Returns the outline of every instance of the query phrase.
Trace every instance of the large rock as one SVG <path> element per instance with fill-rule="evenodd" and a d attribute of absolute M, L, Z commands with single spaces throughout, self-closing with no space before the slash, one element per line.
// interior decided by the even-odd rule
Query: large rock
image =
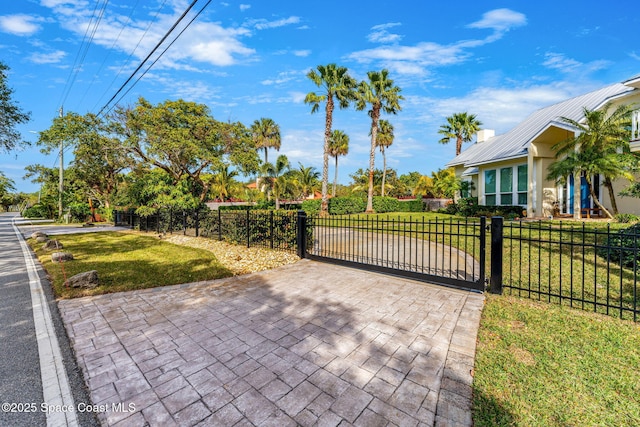
<path fill-rule="evenodd" d="M 99 285 L 98 271 L 94 270 L 89 271 L 77 274 L 71 277 L 67 281 L 63 284 L 68 287 L 75 288 L 92 289 Z"/>
<path fill-rule="evenodd" d="M 30 237 L 34 239 L 37 239 L 39 237 L 48 237 L 46 233 L 39 231 L 35 231 L 37 232 L 33 232 Z"/>
<path fill-rule="evenodd" d="M 74 259 L 72 254 L 69 252 L 56 252 L 52 253 L 51 258 L 53 262 L 61 262 L 70 261 Z"/>
<path fill-rule="evenodd" d="M 59 241 L 56 239 L 51 239 L 53 240 L 48 240 L 42 247 L 43 250 L 48 250 L 46 251 L 62 249 L 63 248 L 63 244 Z"/>
<path fill-rule="evenodd" d="M 39 243 L 44 243 L 48 241 L 50 239 L 45 235 L 41 235 L 37 237 L 36 238 L 36 242 Z"/>

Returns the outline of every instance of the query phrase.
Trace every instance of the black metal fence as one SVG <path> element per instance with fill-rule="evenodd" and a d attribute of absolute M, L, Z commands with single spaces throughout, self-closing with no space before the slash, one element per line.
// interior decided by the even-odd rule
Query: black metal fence
<path fill-rule="evenodd" d="M 206 237 L 250 247 L 261 247 L 294 252 L 298 249 L 296 244 L 297 232 L 297 213 L 292 211 L 274 211 L 252 210 L 232 211 L 210 210 L 206 209 L 191 212 L 166 210 L 153 215 L 142 217 L 131 211 L 114 211 L 114 220 L 116 225 L 128 226 L 142 231 L 153 232 L 160 234 L 169 233 L 181 233 L 185 235 L 196 237 Z"/>
<path fill-rule="evenodd" d="M 297 252 L 299 256 L 401 275 L 440 284 L 484 291 L 487 283 L 491 292 L 504 293 L 565 305 L 640 322 L 638 274 L 640 270 L 640 226 L 633 231 L 589 228 L 584 223 L 580 226 L 567 226 L 557 222 L 504 222 L 502 218 L 463 220 L 438 220 L 383 218 L 376 216 L 308 216 L 303 212 L 279 211 L 205 211 L 192 212 L 165 212 L 147 217 L 140 217 L 131 212 L 115 212 L 115 223 L 158 233 L 182 233 L 186 235 L 208 237 L 240 244 Z"/>
<path fill-rule="evenodd" d="M 639 305 L 640 237 L 636 229 L 614 231 L 608 226 L 602 229 L 587 227 L 585 222 L 578 226 L 565 226 L 562 222 L 546 223 L 539 222 L 525 223 L 504 223 L 503 232 L 503 274 L 502 287 L 510 294 L 569 306 L 631 320 L 638 321 L 640 313 Z"/>

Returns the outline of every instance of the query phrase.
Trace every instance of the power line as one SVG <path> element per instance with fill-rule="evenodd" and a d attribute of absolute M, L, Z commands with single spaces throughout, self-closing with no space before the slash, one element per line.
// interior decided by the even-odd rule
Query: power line
<path fill-rule="evenodd" d="M 103 0 L 101 10 L 96 18 L 96 13 L 101 0 L 98 0 L 95 6 L 90 20 L 88 24 L 78 52 L 74 61 L 74 64 L 71 70 L 64 89 L 60 105 L 64 105 L 76 80 L 78 74 L 83 64 L 100 22 L 104 14 L 109 0 Z M 92 23 L 95 17 L 95 23 L 92 28 Z M 87 35 L 91 29 L 90 37 Z"/>
<path fill-rule="evenodd" d="M 179 33 L 148 67 L 125 92 L 125 93 L 121 95 L 117 102 L 113 105 L 117 105 L 130 91 L 146 74 L 166 52 L 178 39 L 186 30 L 200 15 L 211 2 L 213 0 L 208 0 L 207 2 L 200 10 Z M 111 107 L 106 113 L 110 112 L 113 107 Z"/>
<path fill-rule="evenodd" d="M 168 0 L 164 0 L 160 7 L 157 10 L 152 20 L 148 24 L 144 32 L 138 41 L 135 47 L 124 62 L 114 77 L 109 85 L 91 109 L 91 111 L 95 111 L 100 102 L 111 88 L 120 75 L 124 71 L 125 66 L 129 64 L 132 57 L 137 50 L 143 40 L 147 34 L 151 26 L 157 19 L 160 12 L 164 7 Z"/>
<path fill-rule="evenodd" d="M 83 95 L 78 102 L 78 105 L 81 105 L 84 100 L 104 67 L 112 51 L 120 39 L 125 29 L 130 22 L 134 12 L 136 10 L 140 0 L 136 0 L 135 5 L 131 9 L 131 11 L 127 19 L 123 24 L 118 35 L 114 41 L 111 46 L 98 69 L 94 74 L 93 78 L 91 82 L 88 86 Z"/>
<path fill-rule="evenodd" d="M 121 86 L 118 90 L 104 106 L 100 110 L 97 115 L 100 116 L 103 112 L 119 94 L 124 88 L 133 78 L 136 74 L 159 48 L 160 46 L 180 23 L 197 2 L 199 0 L 193 0 L 193 1 L 161 39 L 147 56 L 128 78 Z"/>

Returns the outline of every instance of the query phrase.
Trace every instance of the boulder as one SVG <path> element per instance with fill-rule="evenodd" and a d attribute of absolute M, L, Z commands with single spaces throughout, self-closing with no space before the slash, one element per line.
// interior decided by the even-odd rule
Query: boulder
<path fill-rule="evenodd" d="M 46 251 L 53 250 L 62 249 L 63 247 L 62 243 L 56 239 L 51 239 L 53 240 L 48 240 L 42 247 L 43 250 L 48 250 Z"/>
<path fill-rule="evenodd" d="M 44 237 L 47 237 L 47 234 L 43 232 L 39 231 L 35 231 L 37 232 L 33 232 L 30 237 L 34 239 L 38 239 L 37 238 L 42 236 Z"/>
<path fill-rule="evenodd" d="M 48 241 L 50 239 L 45 235 L 41 235 L 37 237 L 36 238 L 36 242 L 39 243 L 44 243 Z"/>
<path fill-rule="evenodd" d="M 53 262 L 61 262 L 70 261 L 74 259 L 72 254 L 69 252 L 56 252 L 52 253 L 51 258 Z"/>
<path fill-rule="evenodd" d="M 71 277 L 67 281 L 63 284 L 68 287 L 75 288 L 92 289 L 99 285 L 98 271 L 94 270 L 89 271 L 77 274 Z"/>

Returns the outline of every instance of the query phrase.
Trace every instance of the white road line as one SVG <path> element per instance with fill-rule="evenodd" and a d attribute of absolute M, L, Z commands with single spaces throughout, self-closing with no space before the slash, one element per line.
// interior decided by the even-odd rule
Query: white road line
<path fill-rule="evenodd" d="M 59 345 L 55 332 L 49 308 L 35 265 L 31 252 L 17 227 L 12 220 L 12 225 L 20 243 L 28 274 L 31 293 L 33 312 L 40 363 L 44 402 L 50 410 L 47 414 L 47 427 L 79 426 L 75 411 L 75 406 Z"/>

